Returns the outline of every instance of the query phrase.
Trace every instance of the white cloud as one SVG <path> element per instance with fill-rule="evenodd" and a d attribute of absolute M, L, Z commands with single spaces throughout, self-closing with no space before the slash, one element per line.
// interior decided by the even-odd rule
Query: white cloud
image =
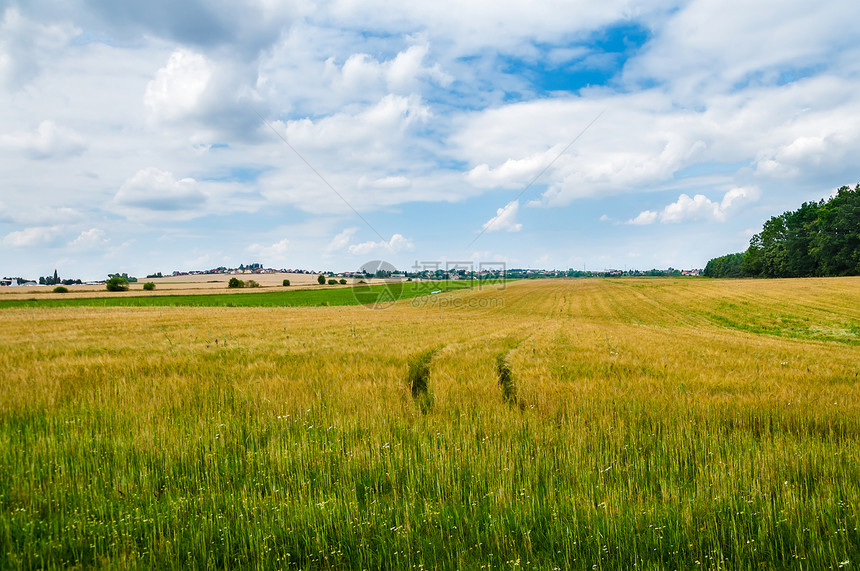
<path fill-rule="evenodd" d="M 735 187 L 725 193 L 719 207 L 719 212 L 724 216 L 739 207 L 757 201 L 761 195 L 760 189 L 756 187 Z"/>
<path fill-rule="evenodd" d="M 351 241 L 353 235 L 357 232 L 358 228 L 352 227 L 343 230 L 334 237 L 329 244 L 326 249 L 327 252 L 335 252 L 340 251 L 347 247 Z"/>
<path fill-rule="evenodd" d="M 628 224 L 637 225 L 647 225 L 651 224 L 656 221 L 659 216 L 657 212 L 647 210 L 642 212 L 634 218 L 629 221 L 628 220 Z"/>
<path fill-rule="evenodd" d="M 329 57 L 325 63 L 323 76 L 327 79 L 334 93 L 342 99 L 357 101 L 369 101 L 390 94 L 406 96 L 419 93 L 425 89 L 435 86 L 448 87 L 455 78 L 442 70 L 440 63 L 426 64 L 430 48 L 428 43 L 418 38 L 411 38 L 414 43 L 388 60 L 379 60 L 367 53 L 360 52 L 350 54 L 339 68 L 334 57 Z"/>
<path fill-rule="evenodd" d="M 781 179 L 789 179 L 803 177 L 814 179 L 818 172 L 831 171 L 851 161 L 850 157 L 856 156 L 860 149 L 860 137 L 857 133 L 860 122 L 853 117 L 827 129 L 824 134 L 811 134 L 816 132 L 821 133 L 821 128 L 811 128 L 796 138 L 779 144 L 775 150 L 763 152 L 756 164 L 756 174 Z"/>
<path fill-rule="evenodd" d="M 382 77 L 382 66 L 368 54 L 358 53 L 350 56 L 344 63 L 341 69 L 342 88 L 351 91 L 360 91 L 369 88 L 375 88 L 377 83 Z M 333 59 L 329 59 L 330 64 L 334 65 Z"/>
<path fill-rule="evenodd" d="M 634 225 L 646 225 L 651 224 L 659 220 L 662 223 L 676 223 L 703 220 L 725 222 L 729 214 L 735 211 L 741 206 L 758 200 L 760 193 L 759 189 L 754 187 L 736 187 L 726 192 L 721 202 L 715 202 L 701 194 L 697 194 L 692 197 L 686 194 L 681 194 L 677 201 L 666 206 L 661 212 L 644 211 L 626 223 Z"/>
<path fill-rule="evenodd" d="M 375 251 L 382 250 L 392 253 L 397 253 L 403 251 L 414 250 L 414 243 L 400 234 L 394 234 L 389 241 L 369 241 L 349 246 L 348 253 L 356 255 L 364 255 Z"/>
<path fill-rule="evenodd" d="M 519 210 L 519 201 L 515 200 L 508 203 L 505 207 L 497 209 L 497 215 L 486 222 L 483 226 L 483 230 L 487 232 L 501 231 L 514 232 L 519 232 L 522 228 L 522 224 L 515 221 Z"/>
<path fill-rule="evenodd" d="M 372 180 L 365 176 L 362 176 L 359 180 L 358 186 L 363 189 L 367 188 L 380 189 L 401 189 L 408 188 L 412 185 L 410 181 L 407 177 L 401 176 L 389 176 Z"/>
<path fill-rule="evenodd" d="M 552 163 L 562 149 L 554 147 L 544 152 L 535 154 L 519 159 L 508 159 L 502 164 L 494 169 L 485 163 L 478 165 L 466 173 L 466 180 L 477 187 L 486 188 L 501 187 L 510 188 L 519 186 L 523 188 L 534 179 L 535 175 Z"/>
<path fill-rule="evenodd" d="M 790 85 L 758 87 L 723 95 L 712 95 L 695 108 L 672 104 L 672 98 L 661 87 L 621 94 L 598 88 L 584 97 L 563 97 L 504 105 L 468 114 L 449 141 L 470 166 L 466 180 L 477 189 L 523 186 L 546 165 L 553 163 L 536 181 L 534 192 L 542 195 L 528 204 L 560 207 L 582 198 L 651 192 L 678 186 L 696 187 L 696 165 L 735 165 L 731 171 L 726 170 L 720 183 L 748 184 L 735 176 L 748 164 L 761 180 L 803 177 L 807 183 L 822 184 L 824 177 L 852 176 L 851 157 L 860 152 L 860 104 L 853 95 L 860 86 L 859 81 L 825 76 L 807 78 Z M 557 154 L 603 109 L 605 113 L 562 155 Z"/>
<path fill-rule="evenodd" d="M 274 127 L 286 132 L 286 139 L 297 148 L 305 149 L 338 147 L 363 155 L 368 152 L 391 151 L 403 137 L 409 127 L 427 122 L 432 116 L 429 107 L 424 104 L 418 96 L 403 96 L 390 94 L 383 97 L 379 101 L 355 114 L 339 113 L 314 121 L 307 118 L 291 121 L 285 125 L 281 122 L 276 122 Z"/>
<path fill-rule="evenodd" d="M 62 226 L 53 226 L 49 227 L 33 227 L 18 231 L 14 231 L 6 235 L 3 240 L 4 245 L 17 248 L 28 248 L 42 246 L 53 246 L 58 244 L 63 230 Z"/>
<path fill-rule="evenodd" d="M 82 232 L 76 239 L 71 242 L 70 246 L 75 249 L 86 250 L 90 250 L 100 248 L 106 246 L 109 241 L 104 231 L 98 228 L 92 228 Z"/>
<path fill-rule="evenodd" d="M 827 62 L 832 54 L 845 50 L 856 50 L 851 39 L 852 23 L 860 17 L 860 5 L 854 2 L 828 1 L 813 5 L 803 0 L 764 0 L 753 5 L 740 0 L 695 0 L 685 5 L 664 22 L 642 54 L 626 67 L 625 76 L 630 82 L 647 81 L 665 82 L 674 96 L 690 102 L 709 97 L 712 93 L 727 92 L 748 85 L 778 85 L 785 74 Z M 766 44 L 760 42 L 765 29 L 767 36 Z"/>
<path fill-rule="evenodd" d="M 280 263 L 286 261 L 290 248 L 290 241 L 286 238 L 267 246 L 255 243 L 249 246 L 245 249 L 246 253 L 262 260 L 264 265 L 271 265 L 275 263 Z"/>
<path fill-rule="evenodd" d="M 377 102 L 352 113 L 342 112 L 317 120 L 307 118 L 272 124 L 273 128 L 283 135 L 293 149 L 301 155 L 301 159 L 271 133 L 264 133 L 281 167 L 261 177 L 261 192 L 266 199 L 276 203 L 288 203 L 310 212 L 329 213 L 340 211 L 347 212 L 351 209 L 326 186 L 331 185 L 348 204 L 360 211 L 424 199 L 437 200 L 436 188 L 444 187 L 446 173 L 428 175 L 426 158 L 410 152 L 409 146 L 415 131 L 428 122 L 431 116 L 429 109 L 418 96 L 387 95 Z M 433 188 L 431 193 L 426 182 L 415 182 L 410 172 L 413 168 L 429 179 Z M 384 175 L 393 168 L 408 174 Z M 449 187 L 442 192 L 456 196 L 455 192 Z M 311 164 L 314 171 L 303 162 Z"/>
<path fill-rule="evenodd" d="M 512 104 L 472 114 L 459 132 L 452 137 L 452 142 L 473 167 L 466 180 L 481 187 L 527 185 L 538 173 L 537 188 L 545 187 L 540 203 L 549 206 L 564 206 L 579 198 L 636 191 L 671 179 L 674 173 L 701 157 L 703 151 L 708 148 L 705 125 L 694 116 L 671 109 L 654 91 L 626 95 L 600 94 L 589 100 L 579 97 L 571 97 Z"/>
<path fill-rule="evenodd" d="M 8 7 L 3 14 L 3 19 L 0 23 L 0 84 L 14 90 L 18 89 L 39 75 L 44 66 L 48 65 L 52 56 L 65 47 L 70 39 L 80 31 L 70 24 L 45 24 L 33 21 L 22 15 L 18 7 Z"/>
<path fill-rule="evenodd" d="M 681 194 L 676 202 L 666 206 L 660 216 L 660 221 L 664 223 L 671 223 L 707 219 L 719 219 L 721 213 L 719 204 L 712 201 L 703 195 L 697 194 L 691 198 L 685 194 Z"/>
<path fill-rule="evenodd" d="M 154 119 L 161 120 L 173 120 L 182 118 L 195 112 L 212 76 L 212 66 L 205 56 L 183 49 L 179 49 L 172 53 L 166 65 L 157 72 L 155 78 L 148 83 L 144 97 L 144 103 Z"/>
<path fill-rule="evenodd" d="M 424 61 L 430 47 L 426 44 L 410 46 L 406 51 L 400 52 L 386 67 L 385 73 L 387 85 L 393 92 L 406 93 L 413 92 L 419 88 L 417 82 L 422 79 L 429 79 L 442 86 L 448 86 L 453 81 L 453 77 L 442 70 L 438 62 L 429 68 L 424 66 Z"/>
<path fill-rule="evenodd" d="M 485 0 L 477 0 L 465 3 L 454 0 L 401 4 L 393 4 L 388 0 L 339 0 L 330 7 L 330 13 L 336 20 L 355 28 L 407 34 L 423 29 L 432 38 L 439 38 L 451 46 L 456 56 L 468 53 L 478 53 L 487 47 L 503 53 L 532 53 L 529 42 L 536 41 L 554 43 L 563 38 L 654 10 L 652 6 L 633 8 L 625 0 L 609 0 L 599 3 L 582 0 L 553 0 L 537 3 Z M 670 3 L 656 2 L 656 9 Z"/>
<path fill-rule="evenodd" d="M 197 181 L 191 178 L 176 179 L 172 173 L 155 168 L 147 168 L 139 171 L 124 183 L 115 196 L 114 203 L 118 211 L 130 217 L 142 216 L 152 218 L 188 219 L 205 214 L 204 208 L 208 198 L 199 188 Z"/>
<path fill-rule="evenodd" d="M 0 202 L 0 221 L 29 226 L 54 226 L 81 221 L 85 214 L 68 207 L 43 206 L 27 204 L 19 205 L 14 208 Z"/>
<path fill-rule="evenodd" d="M 72 130 L 59 126 L 52 121 L 46 120 L 41 122 L 34 132 L 22 132 L 4 135 L 0 136 L 0 147 L 23 151 L 31 158 L 39 160 L 46 159 L 59 159 L 79 155 L 86 150 L 86 146 L 82 138 Z"/>

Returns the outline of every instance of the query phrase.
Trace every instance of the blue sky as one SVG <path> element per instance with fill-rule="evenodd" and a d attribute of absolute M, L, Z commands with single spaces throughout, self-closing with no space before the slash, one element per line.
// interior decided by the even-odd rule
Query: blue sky
<path fill-rule="evenodd" d="M 851 25 L 860 19 L 860 5 L 852 1 L 657 1 L 433 2 L 412 6 L 385 0 L 315 2 L 269 0 L 114 3 L 93 0 L 0 2 L 0 274 L 33 278 L 58 271 L 61 276 L 99 279 L 114 271 L 136 275 L 258 262 L 271 267 L 345 271 L 380 258 L 406 269 L 418 261 L 505 262 L 509 267 L 572 268 L 702 268 L 710 257 L 743 250 L 765 219 L 860 181 L 860 54 Z"/>

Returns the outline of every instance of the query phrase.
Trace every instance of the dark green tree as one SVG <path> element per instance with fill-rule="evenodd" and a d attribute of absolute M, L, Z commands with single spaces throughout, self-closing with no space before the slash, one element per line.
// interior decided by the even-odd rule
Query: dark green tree
<path fill-rule="evenodd" d="M 129 288 L 129 283 L 127 279 L 121 276 L 115 275 L 107 279 L 106 286 L 107 290 L 116 292 L 121 291 L 127 291 Z"/>
<path fill-rule="evenodd" d="M 765 222 L 761 232 L 751 238 L 749 246 L 742 259 L 741 272 L 742 276 L 765 277 L 795 277 L 860 275 L 860 183 L 853 190 L 846 186 L 840 187 L 834 196 L 827 200 L 805 203 L 797 211 L 788 211 Z M 735 277 L 728 274 L 735 273 L 735 260 L 730 255 L 710 260 L 704 274 L 716 277 Z"/>
<path fill-rule="evenodd" d="M 710 260 L 707 264 L 703 272 L 704 277 L 721 278 L 737 278 L 744 277 L 743 264 L 745 255 L 742 253 L 735 253 Z"/>
<path fill-rule="evenodd" d="M 819 275 L 860 275 L 860 184 L 852 190 L 846 186 L 841 187 L 833 198 L 820 206 L 817 219 L 818 231 L 811 241 L 812 256 L 816 263 Z"/>

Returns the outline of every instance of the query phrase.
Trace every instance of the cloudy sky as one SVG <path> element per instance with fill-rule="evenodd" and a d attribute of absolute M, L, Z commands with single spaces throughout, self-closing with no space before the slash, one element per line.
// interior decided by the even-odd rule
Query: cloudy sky
<path fill-rule="evenodd" d="M 743 250 L 765 219 L 860 180 L 860 45 L 855 38 L 860 6 L 856 0 L 527 1 L 487 0 L 403 3 L 386 0 L 283 1 L 279 0 L 151 0 L 145 3 L 104 0 L 0 0 L 0 274 L 34 278 L 58 270 L 61 277 L 100 278 L 117 271 L 136 275 L 258 262 L 274 267 L 350 271 L 375 258 L 406 268 L 423 261 L 506 262 L 509 267 L 578 268 L 701 268 L 710 257 Z"/>

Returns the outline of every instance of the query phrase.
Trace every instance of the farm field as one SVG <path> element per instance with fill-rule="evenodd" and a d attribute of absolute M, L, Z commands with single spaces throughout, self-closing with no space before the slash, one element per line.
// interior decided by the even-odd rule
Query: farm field
<path fill-rule="evenodd" d="M 429 568 L 472 569 L 853 568 L 860 557 L 860 279 L 730 280 L 633 278 L 523 281 L 402 300 L 384 311 L 358 305 L 334 307 L 0 307 L 0 568 L 267 568 L 338 569 Z"/>
<path fill-rule="evenodd" d="M 6 302 L 36 299 L 40 300 L 51 299 L 65 299 L 88 298 L 96 296 L 106 299 L 114 297 L 129 297 L 144 296 L 148 297 L 176 295 L 202 295 L 223 294 L 227 288 L 230 278 L 234 277 L 245 280 L 255 280 L 261 285 L 260 289 L 234 289 L 231 293 L 270 291 L 321 289 L 317 281 L 317 274 L 293 273 L 273 273 L 269 274 L 212 274 L 171 276 L 159 278 L 141 278 L 129 284 L 130 288 L 128 292 L 107 292 L 104 284 L 67 285 L 69 292 L 64 294 L 56 294 L 52 292 L 55 286 L 0 287 L 0 302 Z M 156 290 L 147 292 L 142 289 L 145 282 L 155 283 Z M 291 283 L 288 289 L 282 286 L 283 279 L 289 279 Z M 327 288 L 336 286 L 323 286 Z"/>
<path fill-rule="evenodd" d="M 492 281 L 449 280 L 441 282 L 389 282 L 379 279 L 365 284 L 333 285 L 294 288 L 290 287 L 247 288 L 226 290 L 222 287 L 203 290 L 193 288 L 167 292 L 108 292 L 104 290 L 74 294 L 43 294 L 38 296 L 0 295 L 0 309 L 25 307 L 36 308 L 79 307 L 300 307 L 330 305 L 334 306 L 367 304 L 375 305 L 386 291 L 392 291 L 391 297 L 406 299 L 427 295 L 437 287 L 449 291 L 489 285 Z"/>

